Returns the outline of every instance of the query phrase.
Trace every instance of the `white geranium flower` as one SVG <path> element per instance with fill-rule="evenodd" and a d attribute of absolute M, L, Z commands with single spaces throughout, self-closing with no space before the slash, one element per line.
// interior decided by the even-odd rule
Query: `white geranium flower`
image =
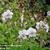
<path fill-rule="evenodd" d="M 44 25 L 44 29 L 46 30 L 47 33 L 49 30 L 49 28 L 48 23 Z"/>
<path fill-rule="evenodd" d="M 44 28 L 42 27 L 46 24 L 42 21 L 38 22 L 36 24 L 37 31 L 38 30 L 41 28 Z"/>
<path fill-rule="evenodd" d="M 31 37 L 36 37 L 36 31 L 37 33 L 36 29 L 30 27 L 27 31 L 27 32 L 30 38 Z"/>
<path fill-rule="evenodd" d="M 26 36 L 27 31 L 25 30 L 21 30 L 23 31 L 19 31 L 19 36 L 17 37 L 24 39 L 28 38 Z"/>
<path fill-rule="evenodd" d="M 25 30 L 19 31 L 19 35 L 18 38 L 24 39 L 28 39 L 26 38 L 30 37 L 28 38 L 32 37 L 36 37 L 36 31 L 37 33 L 36 29 L 30 27 L 28 30 Z"/>
<path fill-rule="evenodd" d="M 2 14 L 2 19 L 3 21 L 7 21 L 7 20 L 12 18 L 13 13 L 9 10 L 8 10 Z"/>
<path fill-rule="evenodd" d="M 46 31 L 47 33 L 49 30 L 49 28 L 48 23 L 42 22 L 44 21 L 39 21 L 41 22 L 37 22 L 36 25 L 36 29 L 39 30 L 40 28 L 44 28 Z"/>
<path fill-rule="evenodd" d="M 21 30 L 23 31 L 19 31 L 19 35 L 25 35 L 26 34 L 26 30 Z"/>
<path fill-rule="evenodd" d="M 50 11 L 48 11 L 47 14 L 47 16 L 50 16 Z"/>

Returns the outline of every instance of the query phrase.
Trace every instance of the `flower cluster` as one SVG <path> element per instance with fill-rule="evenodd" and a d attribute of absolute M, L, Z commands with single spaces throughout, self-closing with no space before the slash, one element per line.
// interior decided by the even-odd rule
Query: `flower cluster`
<path fill-rule="evenodd" d="M 49 28 L 48 23 L 41 21 L 39 22 L 37 22 L 36 25 L 36 29 L 39 30 L 40 28 L 44 28 L 47 33 L 49 30 Z"/>
<path fill-rule="evenodd" d="M 12 18 L 13 13 L 9 10 L 8 10 L 2 14 L 2 21 L 5 22 L 9 19 L 13 19 Z"/>
<path fill-rule="evenodd" d="M 36 31 L 37 33 L 36 29 L 30 27 L 28 30 L 25 30 L 19 31 L 19 35 L 18 38 L 26 39 L 32 37 L 36 37 Z"/>
<path fill-rule="evenodd" d="M 25 30 L 19 31 L 19 35 L 18 38 L 25 39 L 32 37 L 36 37 L 37 34 L 37 30 L 38 32 L 40 28 L 44 28 L 44 29 L 47 33 L 49 30 L 49 28 L 48 23 L 41 21 L 39 22 L 37 22 L 36 25 L 36 29 L 31 27 L 27 30 Z"/>

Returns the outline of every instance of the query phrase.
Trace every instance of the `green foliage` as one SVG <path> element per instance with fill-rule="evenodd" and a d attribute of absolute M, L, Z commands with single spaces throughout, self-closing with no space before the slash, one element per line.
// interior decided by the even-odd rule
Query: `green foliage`
<path fill-rule="evenodd" d="M 9 0 L 1 0 L 0 2 L 0 44 L 2 44 L 13 45 L 11 44 L 18 45 L 16 46 L 10 46 L 5 49 L 8 50 L 7 48 L 9 48 L 9 50 L 30 50 L 28 49 L 33 50 L 50 50 L 50 49 L 46 48 L 39 47 L 41 46 L 33 39 L 35 38 L 28 39 L 21 42 L 17 42 L 18 37 L 17 39 L 19 30 L 25 29 L 29 29 L 28 28 L 33 26 L 34 27 L 36 23 L 37 22 L 33 19 L 34 18 L 29 16 L 29 12 L 28 8 L 29 10 L 28 3 L 29 5 L 28 0 L 26 0 L 25 7 L 26 10 L 27 9 L 26 11 L 25 9 L 24 17 L 23 27 L 21 27 L 21 23 L 20 19 L 21 13 L 18 8 L 19 8 L 18 5 L 18 0 L 10 0 L 10 2 L 7 1 Z M 15 14 L 13 14 L 13 18 L 7 22 L 5 23 L 4 24 L 1 20 L 2 17 L 1 14 L 6 10 L 9 9 Z M 42 0 L 38 0 L 35 5 L 33 9 L 33 12 L 37 11 L 45 9 L 44 8 L 43 1 Z M 47 33 L 42 29 L 38 31 L 40 32 L 36 33 L 39 34 L 39 37 L 46 40 L 47 38 Z M 49 25 L 50 27 L 50 17 L 46 18 L 49 20 L 47 20 Z M 21 45 L 21 46 L 17 46 L 19 45 Z M 16 25 L 15 23 L 16 21 Z M 50 8 L 49 7 L 49 9 L 50 9 Z"/>
<path fill-rule="evenodd" d="M 47 40 L 47 36 L 48 32 L 47 34 L 44 29 L 40 29 L 38 33 L 40 38 L 46 40 Z"/>
<path fill-rule="evenodd" d="M 48 23 L 50 28 L 50 16 L 47 17 L 47 21 Z"/>

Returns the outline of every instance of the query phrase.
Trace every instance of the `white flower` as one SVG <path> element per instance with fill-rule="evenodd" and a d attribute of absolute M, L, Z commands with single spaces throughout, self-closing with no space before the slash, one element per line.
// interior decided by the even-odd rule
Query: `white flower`
<path fill-rule="evenodd" d="M 6 20 L 7 22 L 7 20 L 12 18 L 13 13 L 9 10 L 8 10 L 2 14 L 2 20 L 5 21 Z"/>
<path fill-rule="evenodd" d="M 36 37 L 36 31 L 37 33 L 36 29 L 30 27 L 28 30 L 25 30 L 19 31 L 19 35 L 18 38 L 22 39 L 26 39 L 32 37 Z"/>
<path fill-rule="evenodd" d="M 25 35 L 26 31 L 27 30 L 21 30 L 23 31 L 19 31 L 19 35 Z"/>
<path fill-rule="evenodd" d="M 50 16 L 50 11 L 48 11 L 47 14 L 47 16 Z"/>
<path fill-rule="evenodd" d="M 25 30 L 21 30 L 23 31 L 19 31 L 19 36 L 17 37 L 24 39 L 28 38 L 26 36 L 27 31 Z"/>
<path fill-rule="evenodd" d="M 27 32 L 30 38 L 31 37 L 36 37 L 36 31 L 37 33 L 36 29 L 30 27 L 27 31 Z"/>
<path fill-rule="evenodd" d="M 44 28 L 46 31 L 47 33 L 49 30 L 49 28 L 48 23 L 42 22 L 44 21 L 39 21 L 41 22 L 37 22 L 36 25 L 36 29 L 39 30 L 40 28 Z"/>
<path fill-rule="evenodd" d="M 44 28 L 46 31 L 47 33 L 49 31 L 49 27 L 47 22 L 44 26 Z"/>

